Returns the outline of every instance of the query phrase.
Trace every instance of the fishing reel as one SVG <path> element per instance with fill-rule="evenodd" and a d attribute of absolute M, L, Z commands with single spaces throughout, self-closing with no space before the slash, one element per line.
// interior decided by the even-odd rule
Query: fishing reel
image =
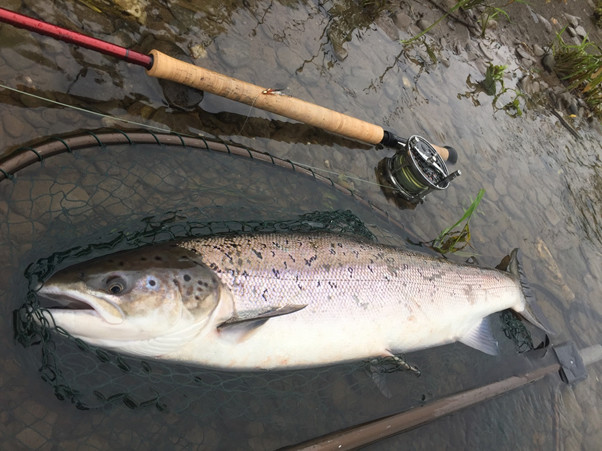
<path fill-rule="evenodd" d="M 451 181 L 462 173 L 458 169 L 450 174 L 444 160 L 430 143 L 425 139 L 416 134 L 407 139 L 396 139 L 395 147 L 399 150 L 391 157 L 385 158 L 383 164 L 383 171 L 386 179 L 403 199 L 413 204 L 419 203 L 426 195 L 435 190 L 443 190 L 447 189 Z M 448 147 L 450 162 L 455 162 L 457 155 L 454 149 Z"/>

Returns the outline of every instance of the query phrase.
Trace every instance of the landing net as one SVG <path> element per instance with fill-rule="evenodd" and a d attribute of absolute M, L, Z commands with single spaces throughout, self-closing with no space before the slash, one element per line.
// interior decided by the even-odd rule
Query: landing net
<path fill-rule="evenodd" d="M 4 316 L 13 315 L 15 341 L 22 345 L 24 366 L 38 372 L 59 399 L 69 401 L 82 410 L 122 406 L 139 411 L 149 410 L 190 415 L 196 421 L 225 420 L 266 421 L 287 432 L 287 442 L 294 442 L 418 405 L 423 399 L 439 397 L 463 388 L 460 381 L 491 380 L 485 365 L 475 365 L 471 352 L 451 353 L 448 347 L 421 352 L 412 363 L 423 369 L 423 377 L 407 376 L 391 387 L 393 394 L 405 394 L 388 404 L 369 374 L 369 361 L 305 370 L 267 372 L 225 372 L 125 356 L 89 345 L 63 331 L 54 331 L 31 320 L 38 305 L 37 289 L 55 270 L 102 255 L 172 239 L 228 232 L 305 232 L 324 231 L 349 234 L 401 246 L 408 241 L 419 242 L 402 225 L 349 189 L 292 162 L 246 148 L 199 138 L 138 132 L 109 131 L 55 138 L 16 150 L 0 162 L 0 197 L 6 201 L 0 226 L 2 259 L 0 263 L 0 297 L 11 301 L 3 304 Z M 455 376 L 444 384 L 438 365 Z M 0 345 L 13 348 L 15 344 L 1 334 Z"/>

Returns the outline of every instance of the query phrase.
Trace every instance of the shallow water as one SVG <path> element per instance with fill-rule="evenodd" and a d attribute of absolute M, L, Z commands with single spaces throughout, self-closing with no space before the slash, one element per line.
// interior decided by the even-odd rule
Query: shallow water
<path fill-rule="evenodd" d="M 55 447 L 174 447 L 270 449 L 290 444 L 524 371 L 531 365 L 496 328 L 503 355 L 491 358 L 458 344 L 411 354 L 407 358 L 422 369 L 422 378 L 400 372 L 386 376 L 393 398 L 383 398 L 361 364 L 266 377 L 199 373 L 209 386 L 190 386 L 190 370 L 166 369 L 180 375 L 168 384 L 174 398 L 169 414 L 151 407 L 132 411 L 120 403 L 96 410 L 78 411 L 69 401 L 59 401 L 39 375 L 40 347 L 24 348 L 12 340 L 12 311 L 24 303 L 28 287 L 24 272 L 31 263 L 76 246 L 106 241 L 121 231 L 134 232 L 143 227 L 141 219 L 181 210 L 182 221 L 285 219 L 316 210 L 352 209 L 382 241 L 403 245 L 406 238 L 429 240 L 458 219 L 481 187 L 487 192 L 471 224 L 473 250 L 482 265 L 493 266 L 514 247 L 519 247 L 541 307 L 559 333 L 552 343 L 573 340 L 579 348 L 601 342 L 602 193 L 601 136 L 585 124 L 576 124 L 583 139 L 576 140 L 544 107 L 528 107 L 524 116 L 516 119 L 494 109 L 486 93 L 474 93 L 466 78 L 482 80 L 483 61 L 429 40 L 436 62 L 421 45 L 405 50 L 396 38 L 409 36 L 385 17 L 350 11 L 341 16 L 331 4 L 251 2 L 246 6 L 180 0 L 167 7 L 153 3 L 145 20 L 122 17 L 100 1 L 101 15 L 77 1 L 62 8 L 19 0 L 8 6 L 66 26 L 79 27 L 99 38 L 145 50 L 157 48 L 188 55 L 191 62 L 262 86 L 284 88 L 286 93 L 373 122 L 404 136 L 415 133 L 459 149 L 462 174 L 446 191 L 431 194 L 417 209 L 399 209 L 376 185 L 374 167 L 392 151 L 364 146 L 212 95 L 205 96 L 146 77 L 140 68 L 4 25 L 0 27 L 0 80 L 5 85 L 110 116 L 184 134 L 214 136 L 317 168 L 331 168 L 327 175 L 358 192 L 405 226 L 401 231 L 347 197 L 299 175 L 228 156 L 143 147 L 64 154 L 24 170 L 13 182 L 1 181 L 3 221 L 1 225 L 4 260 L 0 290 L 3 301 L 0 436 L 12 446 L 49 449 Z M 600 440 L 600 363 L 589 368 L 590 379 L 572 388 L 552 378 L 373 446 L 382 449 L 487 448 L 595 449 Z M 4 89 L 0 91 L 1 153 L 52 136 L 110 126 L 130 130 L 142 127 L 64 107 Z M 118 377 L 91 357 L 81 357 L 65 344 L 65 360 L 91 380 L 72 375 L 85 390 L 102 385 L 102 376 Z M 506 86 L 514 86 L 523 72 L 508 49 L 485 40 L 492 50 L 494 64 L 508 64 Z M 340 49 L 330 38 L 337 33 L 351 37 Z"/>

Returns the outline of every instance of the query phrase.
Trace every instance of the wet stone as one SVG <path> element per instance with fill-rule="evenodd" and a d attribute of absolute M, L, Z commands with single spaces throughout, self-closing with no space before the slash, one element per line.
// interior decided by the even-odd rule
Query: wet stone
<path fill-rule="evenodd" d="M 566 30 L 569 35 L 569 36 L 573 37 L 577 36 L 577 34 L 574 28 L 570 26 L 569 25 L 566 29 Z"/>
<path fill-rule="evenodd" d="M 297 68 L 301 66 L 303 62 L 290 48 L 286 47 L 282 47 L 277 50 L 276 55 L 276 59 L 280 67 L 284 68 L 289 73 L 294 73 Z"/>
<path fill-rule="evenodd" d="M 225 40 L 216 42 L 216 46 L 219 55 L 224 64 L 228 67 L 234 69 L 246 66 L 250 63 L 250 48 L 248 44 L 230 39 L 230 40 L 225 39 Z"/>
<path fill-rule="evenodd" d="M 541 57 L 545 54 L 545 50 L 539 45 L 538 44 L 534 44 L 533 47 L 533 52 L 537 57 Z"/>
<path fill-rule="evenodd" d="M 43 445 L 46 441 L 46 439 L 33 429 L 29 427 L 19 432 L 16 437 L 19 441 L 23 443 L 27 448 L 32 449 L 36 449 Z"/>
<path fill-rule="evenodd" d="M 5 132 L 10 136 L 14 138 L 18 138 L 24 135 L 29 135 L 33 132 L 30 126 L 24 122 L 14 115 L 7 113 L 2 116 L 2 124 Z"/>
<path fill-rule="evenodd" d="M 575 27 L 579 26 L 580 19 L 579 18 L 579 17 L 565 13 L 565 16 L 570 25 L 572 25 L 572 27 Z"/>
<path fill-rule="evenodd" d="M 538 15 L 539 20 L 543 25 L 547 33 L 551 33 L 552 31 L 552 26 L 550 22 L 544 17 L 540 15 Z"/>
<path fill-rule="evenodd" d="M 585 29 L 581 26 L 577 26 L 574 31 L 575 31 L 576 35 L 581 38 L 585 38 L 587 35 L 587 33 Z"/>
<path fill-rule="evenodd" d="M 507 194 L 506 186 L 507 180 L 507 178 L 503 175 L 497 175 L 494 181 L 494 188 L 499 195 L 503 196 Z"/>
<path fill-rule="evenodd" d="M 11 10 L 15 11 L 20 9 L 22 4 L 21 0 L 4 0 L 2 6 L 10 10 Z"/>
<path fill-rule="evenodd" d="M 552 72 L 555 66 L 555 59 L 552 53 L 547 53 L 542 59 L 542 64 L 545 70 L 549 72 Z"/>
<path fill-rule="evenodd" d="M 432 25 L 430 22 L 425 19 L 420 19 L 417 23 L 418 28 L 423 31 L 427 29 L 428 27 Z"/>
<path fill-rule="evenodd" d="M 199 425 L 197 425 L 186 434 L 186 439 L 192 444 L 199 445 L 203 443 L 204 439 L 204 432 L 203 428 Z"/>
<path fill-rule="evenodd" d="M 394 15 L 393 20 L 394 24 L 400 29 L 403 30 L 407 30 L 410 25 L 411 25 L 412 21 L 412 20 L 409 15 L 408 16 L 405 12 L 399 11 Z"/>

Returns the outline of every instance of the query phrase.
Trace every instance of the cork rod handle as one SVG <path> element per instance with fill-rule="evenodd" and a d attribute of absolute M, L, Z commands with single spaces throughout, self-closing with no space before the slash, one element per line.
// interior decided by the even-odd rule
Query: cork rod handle
<path fill-rule="evenodd" d="M 276 95 L 268 89 L 246 82 L 197 66 L 179 60 L 169 56 L 157 50 L 152 50 L 150 54 L 153 60 L 151 68 L 147 70 L 147 74 L 151 76 L 172 81 L 271 112 L 349 138 L 375 145 L 382 141 L 384 134 L 383 128 L 379 126 L 287 95 Z M 446 148 L 434 146 L 443 159 L 447 161 L 448 153 Z"/>

